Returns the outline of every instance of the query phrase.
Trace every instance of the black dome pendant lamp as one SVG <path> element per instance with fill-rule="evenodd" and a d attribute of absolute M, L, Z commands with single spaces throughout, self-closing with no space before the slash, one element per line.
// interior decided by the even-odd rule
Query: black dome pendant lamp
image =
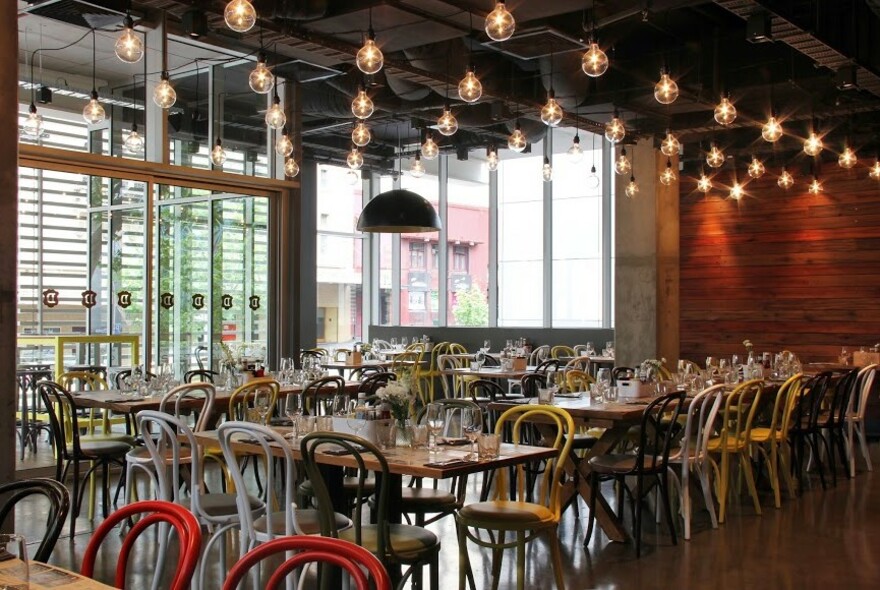
<path fill-rule="evenodd" d="M 441 219 L 433 206 L 428 200 L 414 192 L 404 189 L 393 189 L 379 194 L 374 197 L 364 206 L 357 223 L 357 230 L 364 232 L 387 233 L 423 233 L 440 231 L 442 227 Z M 398 157 L 398 174 L 400 161 Z"/>

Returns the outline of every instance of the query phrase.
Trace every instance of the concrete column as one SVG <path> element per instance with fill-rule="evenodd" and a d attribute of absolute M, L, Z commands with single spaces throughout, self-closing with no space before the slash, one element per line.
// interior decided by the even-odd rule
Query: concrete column
<path fill-rule="evenodd" d="M 657 173 L 657 158 L 652 139 L 641 139 L 637 144 L 625 146 L 634 165 L 633 174 L 641 190 L 633 199 L 625 196 L 625 188 L 630 180 L 629 175 L 620 175 L 615 177 L 615 302 L 615 350 L 618 365 L 632 366 L 647 358 L 655 358 L 657 353 L 657 194 L 659 183 Z M 614 157 L 619 157 L 620 147 L 614 151 Z"/>
<path fill-rule="evenodd" d="M 17 2 L 1 2 L 0 7 L 0 56 L 4 56 L 0 81 L 0 103 L 8 107 L 0 110 L 0 183 L 4 188 L 4 196 L 0 203 L 0 214 L 6 221 L 4 230 L 0 235 L 0 249 L 8 254 L 0 258 L 0 381 L 3 385 L 0 395 L 0 446 L 4 449 L 0 454 L 0 481 L 7 482 L 14 480 L 16 449 L 16 402 L 15 376 L 16 360 L 17 269 L 18 209 L 17 177 L 18 155 L 18 117 L 17 113 L 18 95 L 18 63 Z M 10 521 L 2 530 L 11 530 L 12 525 Z"/>

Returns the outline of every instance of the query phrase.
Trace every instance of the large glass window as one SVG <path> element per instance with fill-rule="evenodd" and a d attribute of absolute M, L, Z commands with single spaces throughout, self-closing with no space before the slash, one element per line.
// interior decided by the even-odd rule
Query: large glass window
<path fill-rule="evenodd" d="M 440 286 L 438 257 L 428 253 L 436 251 L 439 233 L 427 233 L 409 234 L 403 233 L 400 240 L 401 255 L 400 326 L 431 326 L 439 324 L 439 291 Z M 421 195 L 437 209 L 439 201 L 439 177 L 435 174 L 426 174 L 418 179 L 407 173 L 401 176 L 401 187 Z M 403 168 L 408 170 L 409 164 L 404 160 Z"/>
<path fill-rule="evenodd" d="M 363 314 L 362 269 L 363 263 L 362 238 L 355 225 L 362 207 L 363 189 L 359 177 L 353 177 L 346 168 L 326 165 L 318 165 L 317 217 L 317 342 L 332 348 L 347 347 L 362 339 Z"/>

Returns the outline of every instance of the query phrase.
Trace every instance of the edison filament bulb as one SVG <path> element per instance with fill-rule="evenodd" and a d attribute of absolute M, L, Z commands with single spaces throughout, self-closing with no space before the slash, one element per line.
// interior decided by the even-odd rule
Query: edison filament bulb
<path fill-rule="evenodd" d="M 731 188 L 729 195 L 731 199 L 740 200 L 744 195 L 744 190 L 741 184 L 739 184 L 736 180 Z"/>
<path fill-rule="evenodd" d="M 297 176 L 300 170 L 299 165 L 293 157 L 290 157 L 285 160 L 284 165 L 284 172 L 286 176 L 292 178 Z"/>
<path fill-rule="evenodd" d="M 631 175 L 630 181 L 625 188 L 625 196 L 631 199 L 638 195 L 639 187 L 635 180 L 636 179 Z"/>
<path fill-rule="evenodd" d="M 768 142 L 773 143 L 779 140 L 783 134 L 782 126 L 775 116 L 770 116 L 766 123 L 762 127 L 762 138 Z"/>
<path fill-rule="evenodd" d="M 38 114 L 37 109 L 34 103 L 31 103 L 29 107 L 29 112 L 27 118 L 23 124 L 22 131 L 26 136 L 37 138 L 42 134 L 43 128 L 43 123 L 42 116 Z"/>
<path fill-rule="evenodd" d="M 124 140 L 123 149 L 126 153 L 135 154 L 142 154 L 144 150 L 144 139 L 138 131 L 137 124 L 133 123 L 131 131 Z"/>
<path fill-rule="evenodd" d="M 751 161 L 748 167 L 748 173 L 750 177 L 756 179 L 761 177 L 765 172 L 765 167 L 763 163 L 755 157 L 753 156 Z"/>
<path fill-rule="evenodd" d="M 93 90 L 91 94 L 91 98 L 83 110 L 83 117 L 86 122 L 93 125 L 103 122 L 105 120 L 106 116 L 105 110 L 99 101 L 97 91 Z"/>
<path fill-rule="evenodd" d="M 724 154 L 717 146 L 713 144 L 707 154 L 706 162 L 710 167 L 715 168 L 719 168 L 723 165 L 724 161 Z"/>
<path fill-rule="evenodd" d="M 275 81 L 274 76 L 266 65 L 266 55 L 261 53 L 257 64 L 249 75 L 249 86 L 256 94 L 267 94 L 273 89 Z"/>
<path fill-rule="evenodd" d="M 450 112 L 448 105 L 444 110 L 442 115 L 438 118 L 437 125 L 437 129 L 443 136 L 450 136 L 456 133 L 458 129 L 458 123 L 456 117 Z"/>
<path fill-rule="evenodd" d="M 515 128 L 508 139 L 508 148 L 518 153 L 522 152 L 526 148 L 527 142 L 526 138 L 521 129 L 519 122 L 518 121 Z"/>
<path fill-rule="evenodd" d="M 458 84 L 458 92 L 460 99 L 467 103 L 473 103 L 479 100 L 482 95 L 482 85 L 480 81 L 475 75 L 473 66 L 469 66 L 464 77 Z"/>
<path fill-rule="evenodd" d="M 117 39 L 114 47 L 116 56 L 122 61 L 131 64 L 139 62 L 142 58 L 144 54 L 143 42 L 140 37 L 134 30 L 134 25 L 132 17 L 127 13 L 123 21 L 123 30 Z"/>
<path fill-rule="evenodd" d="M 214 146 L 211 151 L 210 158 L 213 164 L 218 167 L 222 167 L 227 159 L 227 155 L 222 145 L 222 140 L 218 137 Z"/>
<path fill-rule="evenodd" d="M 268 126 L 273 129 L 282 129 L 286 123 L 286 116 L 280 102 L 280 98 L 276 95 L 273 100 L 272 106 L 267 111 L 265 117 L 265 121 Z"/>
<path fill-rule="evenodd" d="M 822 191 L 822 186 L 818 178 L 814 177 L 808 188 L 808 192 L 813 195 L 819 195 Z"/>
<path fill-rule="evenodd" d="M 669 130 L 661 143 L 661 152 L 668 157 L 678 154 L 680 150 L 680 142 Z"/>
<path fill-rule="evenodd" d="M 170 82 L 168 72 L 162 71 L 160 78 L 160 82 L 155 88 L 153 92 L 153 100 L 156 105 L 164 109 L 168 109 L 176 103 L 176 92 Z"/>
<path fill-rule="evenodd" d="M 548 93 L 548 97 L 547 101 L 541 110 L 541 119 L 544 124 L 553 127 L 557 126 L 561 121 L 563 117 L 563 110 L 555 98 L 555 95 L 552 89 Z"/>
<path fill-rule="evenodd" d="M 710 178 L 703 173 L 702 173 L 700 177 L 697 182 L 697 190 L 703 193 L 708 193 L 712 188 L 712 182 Z"/>
<path fill-rule="evenodd" d="M 674 171 L 670 160 L 667 160 L 666 168 L 661 173 L 659 179 L 662 185 L 669 186 L 678 178 Z"/>
<path fill-rule="evenodd" d="M 419 153 L 416 153 L 414 158 L 412 161 L 410 169 L 410 173 L 414 178 L 418 178 L 422 177 L 425 173 L 425 167 L 422 161 Z"/>
<path fill-rule="evenodd" d="M 375 35 L 371 28 L 365 42 L 356 55 L 356 63 L 359 70 L 365 74 L 370 75 L 378 73 L 382 68 L 384 64 L 384 58 L 383 54 L 375 42 Z"/>
<path fill-rule="evenodd" d="M 725 126 L 733 123 L 736 118 L 737 114 L 736 108 L 730 101 L 728 97 L 723 97 L 714 110 L 714 119 L 720 124 Z"/>
<path fill-rule="evenodd" d="M 577 134 L 573 139 L 572 144 L 567 151 L 568 156 L 570 161 L 575 164 L 581 162 L 583 155 L 583 150 L 580 145 L 580 139 Z"/>
<path fill-rule="evenodd" d="M 608 141 L 612 143 L 617 143 L 623 140 L 626 134 L 626 129 L 617 112 L 615 111 L 613 118 L 605 127 L 605 136 Z"/>
<path fill-rule="evenodd" d="M 507 9 L 504 2 L 500 0 L 497 1 L 493 10 L 487 15 L 485 23 L 485 32 L 493 41 L 504 41 L 510 38 L 513 34 L 515 30 L 515 20 L 513 16 Z"/>
<path fill-rule="evenodd" d="M 359 89 L 357 94 L 352 103 L 351 109 L 354 116 L 360 119 L 367 119 L 374 113 L 374 103 L 366 93 L 365 89 L 362 85 Z"/>
<path fill-rule="evenodd" d="M 542 167 L 542 177 L 544 182 L 548 182 L 552 180 L 552 167 L 548 157 L 544 157 L 544 163 Z"/>
<path fill-rule="evenodd" d="M 623 175 L 627 174 L 631 172 L 632 168 L 631 162 L 627 156 L 627 152 L 625 148 L 622 148 L 620 153 L 614 164 L 615 173 L 619 175 Z"/>
<path fill-rule="evenodd" d="M 655 86 L 654 95 L 656 100 L 661 104 L 667 105 L 672 103 L 678 98 L 679 92 L 677 83 L 671 79 L 667 72 L 663 71 L 660 79 Z"/>
<path fill-rule="evenodd" d="M 285 128 L 276 141 L 275 150 L 277 154 L 283 157 L 287 157 L 292 154 L 294 147 L 286 128 Z"/>
<path fill-rule="evenodd" d="M 351 137 L 354 144 L 359 147 L 363 147 L 369 144 L 371 140 L 371 133 L 369 127 L 362 121 L 358 121 L 353 128 Z"/>
<path fill-rule="evenodd" d="M 439 154 L 439 148 L 432 136 L 429 133 L 421 147 L 421 156 L 427 160 L 432 160 L 436 158 Z"/>
<path fill-rule="evenodd" d="M 232 0 L 225 6 L 224 17 L 227 26 L 235 32 L 243 33 L 249 31 L 256 24 L 256 11 L 249 0 Z"/>
<path fill-rule="evenodd" d="M 848 146 L 846 146 L 843 151 L 840 155 L 838 159 L 838 163 L 841 168 L 848 169 L 852 169 L 857 163 L 857 157 L 854 151 Z"/>
<path fill-rule="evenodd" d="M 813 130 L 809 137 L 804 141 L 803 150 L 808 156 L 817 156 L 822 150 L 824 146 L 822 140 Z"/>
<path fill-rule="evenodd" d="M 364 162 L 363 156 L 357 147 L 353 147 L 349 153 L 346 160 L 349 168 L 353 170 L 357 170 L 361 168 Z"/>
<path fill-rule="evenodd" d="M 870 168 L 869 173 L 869 178 L 876 180 L 880 180 L 880 161 L 876 160 L 875 161 L 874 165 Z"/>
<path fill-rule="evenodd" d="M 794 183 L 794 179 L 792 175 L 783 167 L 782 171 L 777 180 L 777 185 L 781 188 L 786 190 L 792 187 Z"/>
<path fill-rule="evenodd" d="M 487 159 L 488 167 L 490 171 L 496 171 L 498 167 L 499 161 L 497 150 L 493 149 L 488 149 Z"/>
<path fill-rule="evenodd" d="M 609 61 L 607 55 L 598 45 L 595 41 L 591 41 L 589 49 L 582 55 L 582 69 L 585 74 L 591 77 L 598 77 L 605 73 L 609 66 Z"/>

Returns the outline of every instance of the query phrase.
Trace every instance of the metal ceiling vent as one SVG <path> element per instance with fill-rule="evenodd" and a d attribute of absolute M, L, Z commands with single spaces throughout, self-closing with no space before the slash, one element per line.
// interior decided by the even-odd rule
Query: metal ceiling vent
<path fill-rule="evenodd" d="M 126 0 L 114 0 L 103 3 L 108 6 L 102 6 L 83 0 L 36 0 L 20 11 L 39 16 L 86 28 L 105 28 L 119 24 L 125 15 Z"/>
<path fill-rule="evenodd" d="M 583 51 L 588 47 L 581 41 L 550 27 L 543 27 L 515 33 L 513 37 L 503 42 L 487 41 L 482 45 L 519 59 L 530 60 L 556 54 L 560 54 L 572 51 Z"/>

